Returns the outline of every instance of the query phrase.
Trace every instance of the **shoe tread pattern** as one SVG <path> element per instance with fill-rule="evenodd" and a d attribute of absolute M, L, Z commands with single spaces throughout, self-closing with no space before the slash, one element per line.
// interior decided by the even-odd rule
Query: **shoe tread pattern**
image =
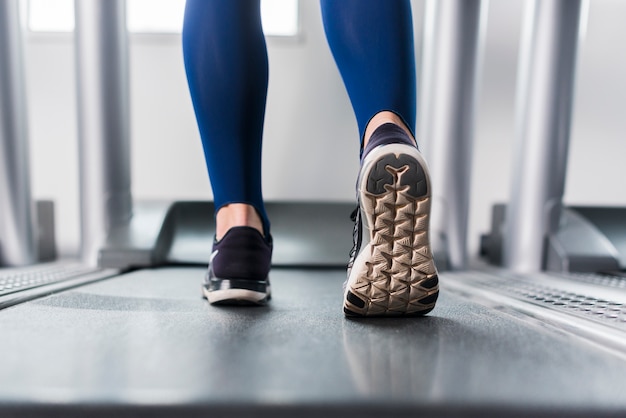
<path fill-rule="evenodd" d="M 438 295 L 438 278 L 430 248 L 428 235 L 430 204 L 427 174 L 418 160 L 409 154 L 385 154 L 373 163 L 366 180 L 366 187 L 360 193 L 361 205 L 370 226 L 369 258 L 355 280 L 350 283 L 343 311 L 350 316 L 424 315 L 433 309 Z"/>

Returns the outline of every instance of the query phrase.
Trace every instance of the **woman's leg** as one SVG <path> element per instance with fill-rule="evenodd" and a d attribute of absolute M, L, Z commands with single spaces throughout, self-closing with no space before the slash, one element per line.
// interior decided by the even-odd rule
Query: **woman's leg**
<path fill-rule="evenodd" d="M 415 128 L 416 108 L 416 82 L 413 31 L 410 0 L 321 0 L 323 22 L 328 42 L 345 84 L 356 116 L 361 139 L 366 142 L 377 127 L 388 122 L 398 124 L 408 131 L 411 138 Z"/>
<path fill-rule="evenodd" d="M 216 206 L 216 237 L 203 287 L 204 294 L 211 303 L 234 304 L 264 304 L 270 297 L 269 273 L 272 249 L 269 225 L 263 202 L 261 186 L 261 159 L 262 137 L 268 79 L 268 63 L 266 46 L 261 24 L 259 0 L 188 0 L 186 5 L 183 38 L 184 61 L 192 100 L 202 141 Z"/>
<path fill-rule="evenodd" d="M 268 79 L 268 63 L 266 46 L 261 24 L 259 0 L 187 0 L 183 34 L 184 61 L 192 100 L 201 137 L 217 210 L 217 237 L 221 238 L 232 226 L 251 225 L 268 235 L 269 225 L 263 203 L 261 184 L 261 159 L 262 137 Z"/>
<path fill-rule="evenodd" d="M 416 115 L 416 83 L 411 10 L 409 0 L 322 0 L 322 12 L 327 38 L 348 92 L 355 113 L 362 142 L 361 167 L 357 184 L 359 206 L 355 214 L 354 246 L 350 259 L 344 299 L 344 313 L 351 316 L 409 315 L 423 315 L 433 310 L 438 294 L 438 279 L 432 256 L 428 235 L 431 188 L 427 167 L 416 147 L 413 135 Z"/>

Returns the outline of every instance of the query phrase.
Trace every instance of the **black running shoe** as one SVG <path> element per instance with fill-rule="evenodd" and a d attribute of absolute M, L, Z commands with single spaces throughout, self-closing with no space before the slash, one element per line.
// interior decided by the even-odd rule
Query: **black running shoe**
<path fill-rule="evenodd" d="M 212 304 L 235 305 L 264 305 L 271 297 L 270 284 L 268 276 L 271 264 L 272 246 L 271 236 L 267 240 L 257 229 L 243 226 L 231 228 L 219 241 L 214 242 L 207 273 L 202 287 L 203 295 Z"/>
<path fill-rule="evenodd" d="M 402 129 L 392 124 L 385 124 L 374 133 L 363 155 L 357 186 L 358 206 L 353 216 L 355 222 L 354 245 L 348 267 L 348 276 L 344 297 L 344 313 L 349 316 L 379 316 L 424 315 L 433 309 L 438 296 L 438 278 L 429 242 L 429 220 L 431 195 L 429 174 L 426 163 L 414 144 Z"/>

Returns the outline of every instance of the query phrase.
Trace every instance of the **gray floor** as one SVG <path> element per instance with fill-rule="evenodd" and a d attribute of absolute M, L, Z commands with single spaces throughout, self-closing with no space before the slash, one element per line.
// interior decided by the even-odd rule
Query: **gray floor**
<path fill-rule="evenodd" d="M 272 274 L 274 298 L 268 308 L 239 308 L 211 307 L 200 296 L 199 285 L 204 269 L 195 268 L 168 268 L 139 271 L 0 310 L 0 416 L 319 416 L 476 416 L 495 415 L 518 416 L 576 416 L 626 414 L 626 360 L 576 337 L 520 315 L 483 306 L 446 285 L 445 274 L 440 302 L 428 318 L 347 320 L 340 311 L 344 271 L 276 269 Z"/>

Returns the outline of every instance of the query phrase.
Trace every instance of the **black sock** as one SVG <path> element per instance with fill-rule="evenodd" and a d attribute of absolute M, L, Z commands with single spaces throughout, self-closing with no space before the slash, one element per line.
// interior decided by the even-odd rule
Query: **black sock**
<path fill-rule="evenodd" d="M 378 127 L 371 135 L 366 147 L 362 150 L 361 157 L 362 162 L 368 153 L 379 145 L 394 143 L 400 143 L 415 146 L 415 144 L 405 130 L 393 123 L 385 123 Z"/>

